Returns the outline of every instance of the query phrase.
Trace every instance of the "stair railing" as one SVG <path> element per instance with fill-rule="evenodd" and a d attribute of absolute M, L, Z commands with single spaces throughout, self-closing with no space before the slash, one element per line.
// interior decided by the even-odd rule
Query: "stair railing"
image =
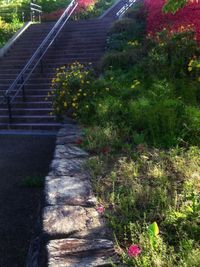
<path fill-rule="evenodd" d="M 123 16 L 124 13 L 138 0 L 126 0 L 124 5 L 116 14 L 116 16 L 120 18 L 122 16 Z"/>
<path fill-rule="evenodd" d="M 27 100 L 26 99 L 25 90 L 25 85 L 38 65 L 40 64 L 41 70 L 42 73 L 43 71 L 43 62 L 42 60 L 48 50 L 52 45 L 59 34 L 63 28 L 65 24 L 69 19 L 75 10 L 78 5 L 78 0 L 72 0 L 70 4 L 67 7 L 62 15 L 51 30 L 30 59 L 23 69 L 19 74 L 15 80 L 11 85 L 7 91 L 5 92 L 3 101 L 2 102 L 7 104 L 9 119 L 9 123 L 13 122 L 12 121 L 12 105 L 14 101 L 18 94 L 22 91 L 23 101 Z"/>
<path fill-rule="evenodd" d="M 10 9 L 9 7 L 1 7 L 0 13 L 0 17 L 7 21 L 12 21 L 13 17 L 13 14 L 18 16 L 17 17 L 23 22 L 28 21 L 37 22 L 41 22 L 42 8 L 43 7 L 39 5 L 32 2 L 31 2 L 29 7 L 24 7 L 22 10 L 17 8 Z"/>
<path fill-rule="evenodd" d="M 39 21 L 41 23 L 42 8 L 43 7 L 39 5 L 31 2 L 30 5 L 30 17 L 32 22 Z"/>

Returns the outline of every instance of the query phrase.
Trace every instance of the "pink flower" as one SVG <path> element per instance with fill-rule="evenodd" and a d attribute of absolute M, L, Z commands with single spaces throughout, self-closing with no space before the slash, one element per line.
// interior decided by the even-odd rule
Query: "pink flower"
<path fill-rule="evenodd" d="M 128 256 L 131 257 L 136 257 L 143 251 L 137 246 L 139 245 L 134 244 L 130 246 L 128 250 Z"/>
<path fill-rule="evenodd" d="M 100 214 L 104 214 L 105 210 L 105 207 L 103 205 L 99 205 L 96 209 L 96 211 Z"/>

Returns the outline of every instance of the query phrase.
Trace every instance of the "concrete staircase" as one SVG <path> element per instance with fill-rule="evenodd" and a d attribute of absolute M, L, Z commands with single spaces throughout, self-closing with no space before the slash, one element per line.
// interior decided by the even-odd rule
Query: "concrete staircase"
<path fill-rule="evenodd" d="M 50 115 L 52 110 L 51 103 L 51 99 L 45 100 L 49 91 L 51 91 L 51 81 L 55 73 L 55 69 L 61 66 L 77 61 L 81 63 L 87 63 L 91 62 L 93 65 L 97 65 L 105 49 L 106 37 L 109 26 L 116 17 L 114 16 L 122 3 L 114 6 L 113 10 L 109 10 L 101 19 L 96 19 L 81 21 L 75 21 L 67 22 L 56 41 L 56 44 L 51 47 L 45 56 L 43 63 L 44 68 L 42 73 L 39 65 L 25 86 L 26 99 L 23 101 L 22 93 L 18 95 L 12 108 L 12 122 L 9 124 L 7 105 L 0 106 L 0 130 L 44 130 L 42 131 L 56 130 L 61 127 L 61 123 L 57 122 L 55 116 Z M 55 23 L 43 23 L 39 24 L 31 25 L 11 50 L 4 58 L 0 59 L 0 101 L 4 93 L 9 87 L 37 48 Z"/>

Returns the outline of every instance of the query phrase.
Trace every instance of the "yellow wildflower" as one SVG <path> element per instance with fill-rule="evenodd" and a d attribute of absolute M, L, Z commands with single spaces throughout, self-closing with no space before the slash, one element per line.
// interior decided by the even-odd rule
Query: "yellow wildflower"
<path fill-rule="evenodd" d="M 188 66 L 192 66 L 192 65 L 194 61 L 195 60 L 190 60 L 189 64 L 188 65 Z"/>
<path fill-rule="evenodd" d="M 189 73 L 190 72 L 192 71 L 192 67 L 189 66 L 188 69 Z"/>
<path fill-rule="evenodd" d="M 72 103 L 72 107 L 76 107 L 76 103 Z"/>

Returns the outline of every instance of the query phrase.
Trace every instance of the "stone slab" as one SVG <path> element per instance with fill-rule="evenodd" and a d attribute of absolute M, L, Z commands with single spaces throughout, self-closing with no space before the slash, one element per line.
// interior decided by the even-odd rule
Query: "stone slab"
<path fill-rule="evenodd" d="M 91 184 L 89 180 L 82 180 L 77 177 L 76 177 L 65 176 L 60 178 L 54 179 L 50 179 L 46 178 L 45 183 L 45 196 L 47 204 L 48 205 L 79 205 L 88 206 L 95 205 L 96 203 L 96 199 L 93 194 Z"/>
<path fill-rule="evenodd" d="M 108 231 L 105 226 L 105 222 L 103 218 L 98 213 L 94 208 L 88 208 L 77 206 L 46 206 L 43 211 L 43 229 L 44 233 L 52 237 L 61 236 L 72 237 L 93 239 L 96 235 L 97 237 L 102 238 L 108 237 Z"/>
<path fill-rule="evenodd" d="M 81 158 L 86 157 L 89 155 L 85 151 L 78 147 L 71 144 L 67 144 L 69 145 L 57 145 L 55 150 L 54 157 L 54 158 L 59 159 L 66 159 Z"/>
<path fill-rule="evenodd" d="M 82 131 L 79 126 L 72 124 L 68 124 L 70 125 L 65 125 L 67 126 L 59 130 L 58 135 L 57 133 L 57 137 L 64 137 L 70 135 L 74 135 L 78 136 L 77 135 L 81 136 L 82 135 Z"/>
<path fill-rule="evenodd" d="M 48 267 L 88 267 L 107 266 L 111 266 L 111 258 L 115 263 L 117 260 L 115 254 L 114 247 L 113 249 L 113 244 L 110 240 L 102 239 L 89 240 L 83 239 L 75 239 L 72 238 L 68 239 L 53 240 L 47 245 L 48 257 Z"/>
<path fill-rule="evenodd" d="M 51 171 L 55 176 L 63 176 L 67 175 L 68 176 L 72 176 L 77 174 L 85 172 L 84 171 L 84 166 L 85 160 L 83 159 L 54 159 L 50 165 Z"/>
<path fill-rule="evenodd" d="M 61 145 L 68 144 L 77 143 L 77 142 L 81 137 L 81 135 L 79 134 L 68 134 L 67 136 L 57 137 L 56 143 L 57 145 Z"/>

